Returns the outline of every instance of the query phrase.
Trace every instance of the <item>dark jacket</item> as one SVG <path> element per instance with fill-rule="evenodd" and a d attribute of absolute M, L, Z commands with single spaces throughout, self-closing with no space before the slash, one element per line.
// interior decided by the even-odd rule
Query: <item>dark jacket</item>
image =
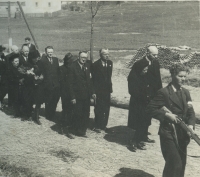
<path fill-rule="evenodd" d="M 157 94 L 149 104 L 147 108 L 147 114 L 160 121 L 160 124 L 159 135 L 162 136 L 169 138 L 172 138 L 173 132 L 172 128 L 168 121 L 166 119 L 165 115 L 165 111 L 164 111 L 160 109 L 164 106 L 169 109 L 172 113 L 177 115 L 182 118 L 182 119 L 186 124 L 195 126 L 195 115 L 193 107 L 189 107 L 187 102 L 191 101 L 191 99 L 190 94 L 188 90 L 184 88 L 183 87 L 181 91 L 182 101 L 182 105 L 174 91 L 170 83 L 167 87 L 160 89 Z M 188 135 L 176 124 L 176 128 L 178 137 L 183 138 Z"/>
<path fill-rule="evenodd" d="M 83 72 L 77 60 L 71 64 L 69 72 L 69 82 L 70 94 L 71 100 L 74 99 L 86 99 L 92 95 L 93 93 L 94 95 L 93 85 L 91 79 L 91 73 L 89 65 L 86 62 L 85 67 L 85 71 Z"/>
<path fill-rule="evenodd" d="M 112 93 L 113 89 L 112 88 L 112 79 L 111 81 L 112 74 L 113 64 L 111 60 L 108 60 L 107 63 L 107 67 L 103 66 L 102 63 L 101 59 L 100 59 L 93 63 L 92 68 L 92 78 L 94 85 L 94 89 L 96 94 L 105 93 Z"/>
<path fill-rule="evenodd" d="M 29 57 L 26 62 L 22 54 L 20 54 L 19 59 L 19 66 L 23 65 L 25 67 L 31 67 L 30 63 L 27 61 L 29 61 Z"/>
<path fill-rule="evenodd" d="M 60 70 L 59 65 L 58 58 L 54 57 L 52 57 L 53 63 L 51 64 L 48 59 L 47 56 L 43 55 L 43 56 L 40 61 L 40 72 L 41 70 L 44 77 L 44 87 L 48 89 L 52 89 L 56 87 L 60 87 Z"/>
<path fill-rule="evenodd" d="M 70 94 L 69 83 L 69 67 L 64 65 L 63 65 L 61 66 L 60 67 L 60 76 L 61 92 L 61 97 L 68 98 L 70 98 Z"/>
<path fill-rule="evenodd" d="M 158 61 L 159 60 L 154 59 L 151 63 L 152 64 L 148 66 L 147 76 L 148 86 L 149 84 L 150 97 L 153 98 L 156 94 L 158 90 L 162 88 L 162 84 L 160 72 L 160 65 Z M 146 60 L 146 56 L 141 59 L 142 60 Z M 138 66 L 134 64 L 133 69 L 135 65 L 136 66 Z M 139 62 L 141 61 L 136 61 Z"/>
<path fill-rule="evenodd" d="M 29 49 L 29 51 L 30 53 L 35 51 L 36 50 L 37 50 L 34 44 L 31 43 Z"/>
<path fill-rule="evenodd" d="M 23 74 L 22 74 L 18 71 L 18 67 L 16 68 L 12 66 L 11 67 L 8 73 L 8 79 L 9 85 L 10 87 L 15 86 L 13 87 L 19 86 L 19 80 L 23 78 L 24 77 Z"/>
<path fill-rule="evenodd" d="M 130 128 L 137 130 L 137 129 L 141 129 L 142 126 L 146 125 L 150 125 L 150 118 L 148 122 L 147 116 L 145 112 L 145 110 L 147 106 L 149 100 L 148 95 L 148 85 L 146 79 L 147 74 L 145 75 L 141 75 L 134 70 L 132 69 L 128 77 L 128 84 L 129 94 L 131 95 L 129 107 L 128 126 Z"/>

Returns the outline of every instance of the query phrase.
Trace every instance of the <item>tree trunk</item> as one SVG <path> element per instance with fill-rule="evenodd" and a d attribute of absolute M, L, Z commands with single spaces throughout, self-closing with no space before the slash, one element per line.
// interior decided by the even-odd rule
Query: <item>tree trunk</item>
<path fill-rule="evenodd" d="M 94 18 L 92 15 L 91 22 L 91 31 L 90 44 L 90 59 L 92 62 L 93 64 L 94 60 L 93 55 L 93 50 L 94 46 L 93 45 L 93 36 L 94 28 L 93 30 L 94 24 Z"/>

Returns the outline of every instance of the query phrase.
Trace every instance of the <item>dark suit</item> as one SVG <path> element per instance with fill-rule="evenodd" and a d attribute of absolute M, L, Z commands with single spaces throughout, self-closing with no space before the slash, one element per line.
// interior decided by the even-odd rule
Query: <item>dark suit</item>
<path fill-rule="evenodd" d="M 8 78 L 9 80 L 8 75 L 9 72 L 10 74 L 10 69 L 12 66 L 12 62 L 11 64 L 10 58 L 14 53 L 13 52 L 5 56 L 5 60 L 6 66 L 5 65 L 6 72 L 7 74 L 5 75 L 7 75 L 5 79 L 7 80 L 7 89 L 5 91 L 6 95 L 8 92 L 8 105 L 10 108 L 13 104 L 13 102 L 14 102 L 12 93 L 13 93 L 11 88 L 8 83 Z"/>
<path fill-rule="evenodd" d="M 24 56 L 21 54 L 20 53 L 19 60 L 19 66 L 23 65 L 25 67 L 30 67 L 31 66 L 29 62 L 28 63 L 29 59 L 28 56 L 26 60 L 25 60 Z"/>
<path fill-rule="evenodd" d="M 62 124 L 67 124 L 65 125 L 70 126 L 72 122 L 72 118 L 73 106 L 71 102 L 69 86 L 69 67 L 64 65 L 63 65 L 61 66 L 60 67 L 60 75 L 61 89 L 61 93 L 62 109 Z"/>
<path fill-rule="evenodd" d="M 44 77 L 44 82 L 45 100 L 45 115 L 47 119 L 52 120 L 55 114 L 55 112 L 60 95 L 60 72 L 59 67 L 58 58 L 54 57 L 52 57 L 52 64 L 47 57 L 44 54 L 40 61 L 40 70 L 42 73 Z"/>
<path fill-rule="evenodd" d="M 158 90 L 162 88 L 162 84 L 160 72 L 160 65 L 158 61 L 159 60 L 153 59 L 155 60 L 151 61 L 151 65 L 148 66 L 147 75 L 148 92 L 149 100 L 153 99 L 156 94 Z M 146 138 L 148 135 L 148 128 L 151 124 L 151 119 L 148 119 L 147 124 L 148 125 L 146 129 Z M 142 60 L 147 60 L 145 55 L 145 57 L 144 57 L 140 60 L 136 62 L 133 67 L 133 68 L 133 70 L 137 69 L 135 68 L 134 67 L 137 67 L 137 62 L 142 62 Z"/>
<path fill-rule="evenodd" d="M 87 128 L 87 124 L 89 116 L 90 102 L 90 98 L 93 93 L 94 93 L 93 86 L 93 85 L 90 78 L 91 74 L 89 65 L 86 63 L 83 71 L 81 68 L 78 61 L 76 61 L 71 64 L 69 74 L 69 80 L 70 96 L 71 100 L 76 99 L 76 103 L 74 106 L 74 118 L 75 128 L 76 130 L 85 134 Z"/>
<path fill-rule="evenodd" d="M 28 44 L 29 50 L 30 53 L 36 51 L 37 50 L 34 44 L 30 43 L 30 48 Z"/>
<path fill-rule="evenodd" d="M 112 92 L 112 79 L 111 81 L 112 74 L 113 64 L 111 60 L 107 60 L 107 64 L 103 64 L 105 65 L 103 67 L 102 60 L 100 59 L 93 63 L 92 68 L 92 77 L 94 85 L 94 89 L 96 94 L 96 98 L 95 113 L 95 126 L 96 128 L 104 130 L 106 127 L 108 122 L 110 107 L 110 95 Z"/>
<path fill-rule="evenodd" d="M 15 113 L 18 117 L 20 114 L 20 108 L 22 105 L 23 99 L 22 101 L 23 94 L 22 96 L 23 84 L 22 86 L 19 82 L 19 80 L 23 78 L 23 76 L 18 70 L 18 68 L 16 68 L 12 66 L 11 66 L 9 71 L 8 74 L 8 83 L 10 88 L 12 92 L 11 95 L 12 93 L 12 98 L 14 103 L 13 104 L 15 111 Z"/>
<path fill-rule="evenodd" d="M 129 74 L 128 79 L 128 87 L 129 93 L 131 96 L 129 106 L 128 125 L 128 127 L 135 130 L 134 138 L 136 142 L 137 143 L 138 143 L 145 139 L 147 135 L 147 131 L 149 123 L 147 120 L 147 116 L 145 112 L 145 110 L 149 101 L 149 93 L 148 95 L 149 89 L 146 78 L 148 74 L 142 75 L 134 70 L 132 69 Z"/>
<path fill-rule="evenodd" d="M 4 98 L 8 91 L 7 76 L 7 70 L 5 57 L 2 53 L 2 56 L 0 56 L 0 102 L 2 102 Z"/>
<path fill-rule="evenodd" d="M 171 125 L 166 119 L 164 110 L 159 109 L 164 106 L 169 109 L 172 113 L 177 115 L 182 118 L 185 123 L 189 125 L 195 125 L 195 115 L 193 107 L 188 107 L 188 102 L 191 101 L 190 93 L 187 89 L 183 88 L 180 90 L 180 94 L 174 91 L 171 84 L 170 84 L 164 88 L 159 90 L 157 94 L 150 103 L 147 108 L 147 114 L 148 114 L 156 119 L 160 120 L 160 126 L 159 131 L 161 147 L 162 153 L 165 160 L 165 167 L 163 173 L 163 177 L 183 177 L 185 169 L 186 162 L 187 146 L 190 140 L 190 139 L 186 132 L 176 123 L 175 128 L 177 133 L 178 143 L 178 148 L 176 143 L 174 133 Z"/>

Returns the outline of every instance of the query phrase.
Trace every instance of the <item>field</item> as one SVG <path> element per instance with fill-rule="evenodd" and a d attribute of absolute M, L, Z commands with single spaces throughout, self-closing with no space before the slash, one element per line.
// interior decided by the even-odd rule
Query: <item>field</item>
<path fill-rule="evenodd" d="M 137 49 L 147 43 L 152 42 L 172 46 L 186 45 L 194 48 L 198 48 L 200 39 L 199 26 L 199 13 L 198 2 L 163 3 L 140 3 L 131 2 L 127 3 L 123 3 L 121 7 L 117 6 L 102 6 L 96 16 L 94 44 L 96 51 L 103 47 L 107 47 L 114 50 L 133 49 Z M 64 54 L 68 51 L 76 51 L 85 49 L 89 49 L 90 27 L 90 22 L 91 14 L 87 7 L 85 12 L 65 12 L 66 16 L 55 18 L 29 18 L 27 19 L 29 23 L 41 51 L 48 45 L 54 46 L 57 54 Z M 23 44 L 25 37 L 30 35 L 23 19 L 11 19 L 11 26 L 13 43 L 20 46 Z M 7 18 L 1 18 L 0 21 L 1 25 L 0 34 L 0 43 L 7 43 Z"/>
<path fill-rule="evenodd" d="M 114 105 L 122 108 L 111 107 L 109 122 L 108 127 L 114 131 L 114 134 L 103 133 L 99 134 L 94 133 L 91 129 L 94 124 L 94 118 L 93 107 L 91 107 L 91 114 L 87 134 L 88 138 L 84 138 L 76 137 L 73 141 L 60 134 L 59 119 L 61 115 L 61 103 L 59 102 L 57 108 L 56 117 L 54 121 L 49 121 L 44 118 L 44 104 L 41 110 L 41 119 L 42 125 L 38 126 L 32 122 L 23 122 L 19 119 L 14 119 L 8 110 L 0 111 L 0 176 L 18 177 L 161 177 L 164 164 L 160 149 L 158 133 L 159 121 L 153 120 L 149 131 L 151 132 L 150 138 L 156 140 L 156 144 L 148 144 L 146 152 L 139 150 L 135 153 L 129 151 L 126 146 L 133 133 L 127 126 L 129 97 L 127 85 L 127 76 L 129 69 L 125 68 L 124 64 L 131 59 L 134 51 L 148 43 L 157 43 L 169 46 L 187 45 L 193 49 L 187 52 L 198 50 L 200 38 L 199 27 L 199 6 L 198 2 L 163 3 L 140 3 L 130 2 L 128 3 L 123 3 L 121 7 L 108 5 L 100 9 L 96 17 L 94 42 L 95 50 L 95 59 L 98 59 L 98 50 L 103 47 L 110 48 L 111 59 L 114 63 L 113 79 L 113 89 L 112 100 L 117 101 L 118 105 Z M 65 12 L 66 16 L 62 16 L 55 18 L 29 18 L 27 19 L 38 43 L 40 52 L 44 52 L 44 48 L 48 45 L 54 46 L 56 56 L 61 60 L 67 52 L 71 52 L 76 55 L 79 50 L 89 50 L 90 28 L 90 10 L 84 12 Z M 193 69 L 189 77 L 186 87 L 190 90 L 196 115 L 200 120 L 200 73 L 198 69 Z M 11 24 L 13 43 L 19 46 L 23 44 L 24 38 L 30 35 L 23 19 L 13 19 Z M 197 177 L 200 172 L 198 158 L 194 158 L 188 157 L 188 161 L 186 169 L 186 177 Z M 7 44 L 7 19 L 1 17 L 0 22 L 0 44 Z M 188 154 L 193 155 L 200 155 L 198 145 L 192 140 L 188 149 Z M 162 78 L 164 87 L 170 81 L 169 77 L 169 73 L 166 69 L 161 69 Z M 197 134 L 200 135 L 200 128 L 197 123 L 196 130 Z"/>

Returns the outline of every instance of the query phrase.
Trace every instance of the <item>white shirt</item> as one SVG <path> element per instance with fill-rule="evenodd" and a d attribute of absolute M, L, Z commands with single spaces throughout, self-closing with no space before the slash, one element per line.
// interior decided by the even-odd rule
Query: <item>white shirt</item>
<path fill-rule="evenodd" d="M 107 61 L 105 62 L 102 60 L 101 60 L 103 67 L 107 67 Z"/>
<path fill-rule="evenodd" d="M 151 65 L 151 61 L 149 60 L 147 56 L 146 55 L 146 59 L 149 63 L 149 65 Z"/>

